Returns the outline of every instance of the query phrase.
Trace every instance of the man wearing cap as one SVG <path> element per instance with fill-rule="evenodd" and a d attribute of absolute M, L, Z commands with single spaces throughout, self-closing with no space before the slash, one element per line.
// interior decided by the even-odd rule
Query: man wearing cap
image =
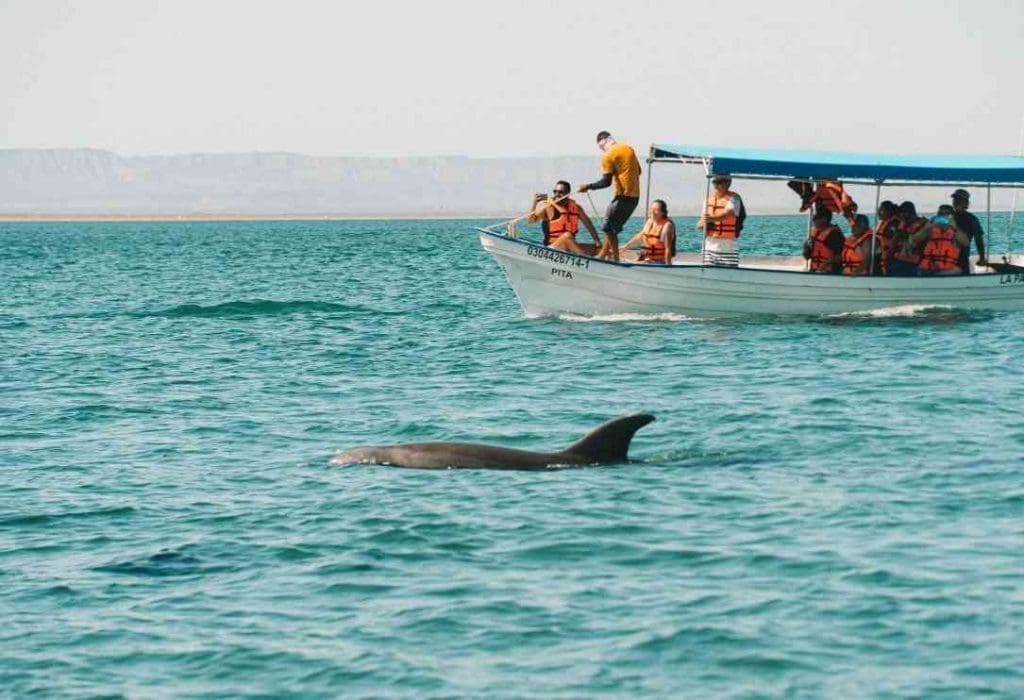
<path fill-rule="evenodd" d="M 730 177 L 719 174 L 712 179 L 713 188 L 706 201 L 704 211 L 697 223 L 697 229 L 704 231 L 703 264 L 726 267 L 738 267 L 739 258 L 738 241 L 746 215 L 741 197 L 730 189 L 732 181 Z"/>
<path fill-rule="evenodd" d="M 614 183 L 615 194 L 608 207 L 603 228 L 606 235 L 605 240 L 597 254 L 598 259 L 610 257 L 615 261 L 619 261 L 618 235 L 638 205 L 640 192 L 640 180 L 641 168 L 634 150 L 629 145 L 617 143 L 606 130 L 597 133 L 597 144 L 604 154 L 601 160 L 602 178 L 592 183 L 584 184 L 579 187 L 579 192 L 606 188 Z"/>
<path fill-rule="evenodd" d="M 964 274 L 969 274 L 971 270 L 970 261 L 970 240 L 974 241 L 978 251 L 978 264 L 983 266 L 986 262 L 984 239 L 984 232 L 977 217 L 968 211 L 970 196 L 965 189 L 956 189 L 951 196 L 954 213 L 953 217 L 956 227 L 968 236 L 968 243 L 962 247 L 960 257 L 960 266 Z"/>

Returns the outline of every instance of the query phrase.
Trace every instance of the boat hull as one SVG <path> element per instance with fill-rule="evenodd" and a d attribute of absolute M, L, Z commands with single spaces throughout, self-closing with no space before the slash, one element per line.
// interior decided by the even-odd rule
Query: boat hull
<path fill-rule="evenodd" d="M 1024 273 L 988 273 L 939 277 L 855 277 L 810 274 L 796 269 L 761 267 L 724 268 L 685 263 L 670 267 L 602 261 L 557 251 L 535 243 L 481 230 L 481 245 L 497 260 L 527 315 L 553 315 L 676 314 L 697 318 L 712 318 L 760 314 L 783 315 L 829 315 L 895 307 L 928 306 L 992 310 L 1024 310 Z"/>

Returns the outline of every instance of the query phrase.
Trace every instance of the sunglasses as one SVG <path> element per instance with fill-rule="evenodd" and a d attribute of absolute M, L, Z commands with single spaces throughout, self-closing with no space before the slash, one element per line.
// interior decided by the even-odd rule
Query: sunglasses
<path fill-rule="evenodd" d="M 553 194 L 560 196 L 561 196 L 569 194 L 569 192 L 564 190 L 557 189 L 553 189 Z"/>

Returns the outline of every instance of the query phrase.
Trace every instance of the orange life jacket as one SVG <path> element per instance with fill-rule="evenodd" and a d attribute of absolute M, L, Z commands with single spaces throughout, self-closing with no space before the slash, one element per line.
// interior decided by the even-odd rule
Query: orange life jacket
<path fill-rule="evenodd" d="M 888 262 L 892 252 L 892 248 L 894 237 L 894 232 L 898 227 L 898 220 L 894 215 L 889 218 L 878 222 L 875 232 L 881 253 L 880 265 L 883 274 L 888 274 Z"/>
<path fill-rule="evenodd" d="M 960 261 L 961 247 L 956 239 L 956 229 L 949 225 L 931 224 L 928 239 L 921 254 L 918 266 L 920 270 L 931 272 L 947 272 L 960 269 Z"/>
<path fill-rule="evenodd" d="M 898 228 L 898 220 L 895 216 L 888 219 L 879 221 L 874 233 L 880 240 L 883 249 L 887 248 L 891 245 L 894 235 L 894 229 Z"/>
<path fill-rule="evenodd" d="M 896 247 L 897 240 L 894 240 L 894 249 L 891 257 L 896 260 L 912 265 L 918 265 L 921 259 L 921 255 L 919 253 L 912 251 L 908 253 L 903 252 L 902 246 Z M 919 232 L 922 227 L 928 224 L 927 219 L 918 219 L 907 224 L 901 224 L 900 229 L 905 232 L 907 238 Z"/>
<path fill-rule="evenodd" d="M 838 226 L 830 226 L 823 230 L 813 229 L 808 236 L 811 242 L 810 259 L 810 272 L 837 272 L 838 264 L 835 252 L 827 245 L 827 241 L 833 232 L 839 232 Z"/>
<path fill-rule="evenodd" d="M 737 212 L 730 212 L 726 217 L 716 221 L 706 221 L 706 235 L 713 238 L 734 239 L 739 237 Z M 731 199 L 738 196 L 730 190 L 720 196 L 715 192 L 711 193 L 707 200 L 705 212 L 706 216 L 717 216 L 725 211 Z"/>
<path fill-rule="evenodd" d="M 842 253 L 842 262 L 844 270 L 844 274 L 851 276 L 858 274 L 857 270 L 867 257 L 860 252 L 859 248 L 869 237 L 873 235 L 872 231 L 868 230 L 856 238 L 852 235 L 844 241 L 844 247 Z"/>
<path fill-rule="evenodd" d="M 898 228 L 899 221 L 894 215 L 888 219 L 879 221 L 875 231 L 878 247 L 880 251 L 880 259 L 879 263 L 882 274 L 888 274 L 889 268 L 889 260 L 893 252 L 894 233 Z"/>
<path fill-rule="evenodd" d="M 665 228 L 671 220 L 667 216 L 665 222 L 658 228 L 657 233 L 644 233 L 642 237 L 642 242 L 644 246 L 644 258 L 646 262 L 650 262 L 663 263 L 665 254 L 666 246 L 663 236 Z M 674 250 L 670 250 L 670 255 L 674 255 Z"/>
<path fill-rule="evenodd" d="M 827 180 L 818 184 L 813 195 L 802 210 L 804 210 L 813 203 L 820 206 L 834 214 L 845 214 L 857 212 L 857 205 L 844 188 L 842 184 L 836 181 Z"/>
<path fill-rule="evenodd" d="M 548 222 L 548 230 L 551 241 L 554 241 L 564 233 L 568 232 L 574 236 L 578 230 L 581 210 L 578 204 L 572 199 L 566 199 L 563 205 L 567 211 L 557 218 Z"/>

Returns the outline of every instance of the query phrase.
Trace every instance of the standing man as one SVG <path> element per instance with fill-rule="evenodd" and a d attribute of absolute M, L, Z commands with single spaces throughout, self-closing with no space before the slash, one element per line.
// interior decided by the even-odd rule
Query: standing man
<path fill-rule="evenodd" d="M 746 216 L 744 207 L 741 197 L 731 190 L 732 178 L 720 174 L 712 179 L 713 188 L 706 202 L 704 213 L 698 221 L 696 226 L 698 230 L 703 230 L 705 235 L 703 250 L 703 264 L 708 265 L 728 267 L 738 267 L 739 258 L 738 241 Z"/>
<path fill-rule="evenodd" d="M 968 243 L 962 247 L 960 254 L 960 267 L 964 275 L 971 272 L 970 262 L 970 242 L 974 241 L 978 251 L 978 264 L 983 265 L 987 262 L 986 258 L 984 240 L 984 232 L 977 217 L 968 211 L 970 196 L 965 189 L 957 189 L 951 195 L 953 210 L 953 217 L 956 227 L 968 237 Z"/>
<path fill-rule="evenodd" d="M 606 235 L 605 240 L 597 254 L 598 258 L 606 259 L 610 255 L 613 260 L 619 261 L 618 235 L 638 205 L 640 192 L 640 181 L 641 167 L 633 148 L 625 144 L 618 144 L 607 131 L 602 131 L 597 134 L 597 144 L 604 154 L 601 160 L 602 178 L 592 183 L 579 186 L 579 192 L 606 188 L 614 183 L 615 194 L 608 207 L 603 228 Z"/>

